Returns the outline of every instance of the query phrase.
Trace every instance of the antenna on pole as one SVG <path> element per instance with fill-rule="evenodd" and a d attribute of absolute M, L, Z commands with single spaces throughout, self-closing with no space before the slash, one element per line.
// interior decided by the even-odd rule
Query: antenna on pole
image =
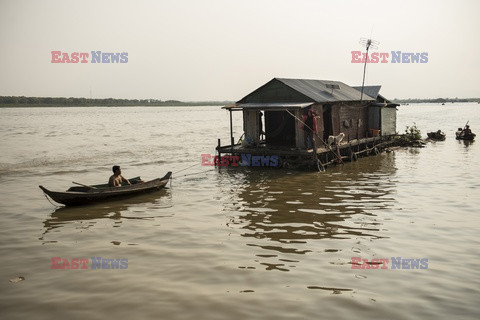
<path fill-rule="evenodd" d="M 376 41 L 371 39 L 361 38 L 359 43 L 363 46 L 367 47 L 366 48 L 366 53 L 364 66 L 363 77 L 361 93 L 361 97 L 360 102 L 362 102 L 363 98 L 364 82 L 365 80 L 366 66 L 368 58 L 368 52 L 370 48 L 377 49 L 378 49 L 379 42 Z"/>

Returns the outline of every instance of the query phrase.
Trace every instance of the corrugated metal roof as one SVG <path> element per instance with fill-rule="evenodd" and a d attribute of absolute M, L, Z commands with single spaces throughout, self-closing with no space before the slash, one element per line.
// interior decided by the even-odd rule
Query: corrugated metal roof
<path fill-rule="evenodd" d="M 378 101 L 383 101 L 383 102 L 375 104 L 376 106 L 380 106 L 393 107 L 399 106 L 399 104 L 392 103 L 391 101 L 387 99 L 379 93 L 381 86 L 382 85 L 378 85 L 374 86 L 364 86 L 364 95 L 366 94 L 374 98 Z M 354 88 L 360 92 L 362 87 L 360 86 L 355 86 L 352 88 Z"/>
<path fill-rule="evenodd" d="M 308 97 L 318 103 L 344 101 L 360 101 L 361 92 L 339 81 L 321 80 L 293 79 L 279 78 L 274 78 L 277 80 Z M 331 89 L 327 88 L 327 85 L 338 85 L 339 89 Z M 375 99 L 369 96 L 367 97 L 364 96 L 363 100 L 369 101 Z"/>
<path fill-rule="evenodd" d="M 364 86 L 364 88 L 363 93 L 375 99 L 376 99 L 379 94 L 380 88 L 381 90 L 381 85 L 377 85 L 373 86 Z M 354 86 L 352 87 L 360 92 L 361 92 L 362 88 L 361 86 Z"/>

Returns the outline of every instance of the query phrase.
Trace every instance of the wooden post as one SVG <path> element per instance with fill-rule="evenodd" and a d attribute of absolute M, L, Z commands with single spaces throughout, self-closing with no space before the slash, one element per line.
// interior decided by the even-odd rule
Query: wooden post
<path fill-rule="evenodd" d="M 360 119 L 357 119 L 357 123 L 356 138 L 358 142 L 359 137 L 359 133 Z"/>
<path fill-rule="evenodd" d="M 318 171 L 321 171 L 321 169 L 318 162 L 319 162 L 317 154 L 316 136 L 315 132 L 313 132 L 312 143 L 313 153 L 312 151 L 314 164 Z"/>
<path fill-rule="evenodd" d="M 218 139 L 218 144 L 217 148 L 218 154 L 218 159 L 222 158 L 221 157 L 221 150 L 220 152 L 221 145 L 221 141 L 222 140 Z M 216 164 L 218 163 L 214 161 L 214 166 L 218 165 Z"/>
<path fill-rule="evenodd" d="M 234 140 L 233 133 L 233 124 L 232 115 L 232 111 L 230 108 L 229 112 L 230 110 L 230 131 L 231 145 L 233 151 Z"/>
<path fill-rule="evenodd" d="M 299 149 L 306 149 L 307 147 L 305 144 L 305 131 L 300 128 L 301 127 L 301 123 L 295 119 L 295 147 Z M 302 119 L 302 109 L 297 109 L 293 111 L 293 112 L 296 118 L 301 119 Z"/>

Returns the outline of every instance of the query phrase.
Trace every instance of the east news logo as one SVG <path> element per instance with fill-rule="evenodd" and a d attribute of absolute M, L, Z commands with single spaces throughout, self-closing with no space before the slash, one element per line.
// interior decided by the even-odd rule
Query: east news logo
<path fill-rule="evenodd" d="M 56 51 L 51 51 L 51 63 L 74 63 L 72 64 L 81 63 L 100 63 L 104 64 L 113 63 L 128 63 L 128 52 L 115 53 L 113 52 L 91 51 L 90 53 L 86 52 L 74 52 L 70 54 L 66 52 Z M 90 56 L 92 58 L 89 60 Z"/>
<path fill-rule="evenodd" d="M 124 258 L 120 259 L 107 259 L 99 257 L 91 257 L 91 265 L 88 258 L 77 258 L 69 259 L 58 257 L 52 257 L 51 260 L 52 264 L 50 269 L 94 269 L 98 270 L 115 269 L 128 269 L 128 259 Z"/>
<path fill-rule="evenodd" d="M 428 269 L 428 258 L 418 259 L 403 259 L 400 257 L 391 257 L 391 268 L 389 265 L 390 259 L 378 258 L 370 259 L 363 259 L 360 257 L 351 257 L 351 269 L 401 269 L 405 270 L 416 269 Z"/>
<path fill-rule="evenodd" d="M 404 52 L 400 51 L 382 52 L 375 52 L 370 54 L 359 51 L 351 51 L 352 58 L 351 63 L 390 63 L 394 64 L 401 63 L 428 63 L 428 52 Z"/>
<path fill-rule="evenodd" d="M 240 158 L 240 156 L 227 155 L 219 157 L 208 154 L 201 154 L 202 160 L 201 166 L 229 166 L 234 167 L 238 166 L 261 167 L 277 167 L 279 164 L 279 157 L 275 155 L 269 156 L 262 156 L 247 154 L 242 154 Z"/>

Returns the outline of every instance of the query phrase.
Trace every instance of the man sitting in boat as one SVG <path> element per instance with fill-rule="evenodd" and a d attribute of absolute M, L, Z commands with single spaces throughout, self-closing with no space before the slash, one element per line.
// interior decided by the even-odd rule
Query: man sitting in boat
<path fill-rule="evenodd" d="M 122 176 L 120 166 L 114 165 L 112 168 L 113 173 L 114 173 L 109 179 L 108 185 L 111 187 L 121 187 L 123 182 L 125 182 L 129 185 L 131 185 L 130 181 Z"/>
<path fill-rule="evenodd" d="M 470 136 L 472 133 L 471 129 L 470 129 L 469 125 L 466 125 L 464 130 L 462 131 L 464 131 L 464 135 L 466 136 Z"/>

